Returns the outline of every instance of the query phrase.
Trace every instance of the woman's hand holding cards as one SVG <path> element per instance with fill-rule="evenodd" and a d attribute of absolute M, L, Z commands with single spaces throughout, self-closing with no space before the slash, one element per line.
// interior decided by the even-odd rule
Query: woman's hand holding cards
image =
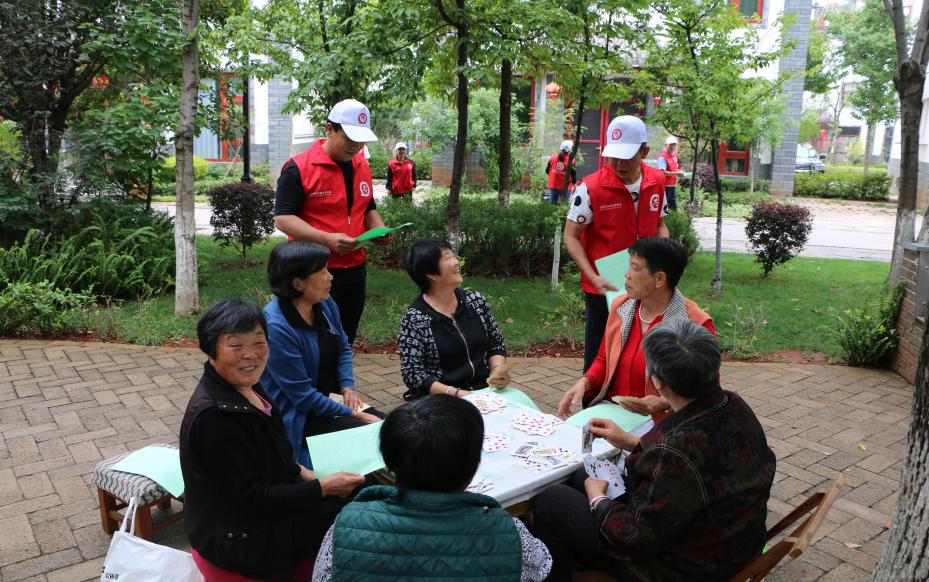
<path fill-rule="evenodd" d="M 608 441 L 611 445 L 617 448 L 629 451 L 633 450 L 639 443 L 639 437 L 626 432 L 612 421 L 605 419 L 594 418 L 589 421 L 588 425 L 590 433 L 596 437 L 603 438 Z"/>

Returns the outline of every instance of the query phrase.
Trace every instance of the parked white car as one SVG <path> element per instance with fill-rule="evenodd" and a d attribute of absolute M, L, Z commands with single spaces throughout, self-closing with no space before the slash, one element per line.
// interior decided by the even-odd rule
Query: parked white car
<path fill-rule="evenodd" d="M 806 143 L 798 143 L 797 148 L 795 172 L 800 173 L 825 173 L 825 166 L 822 160 L 826 158 L 825 154 L 820 154 L 810 145 Z"/>

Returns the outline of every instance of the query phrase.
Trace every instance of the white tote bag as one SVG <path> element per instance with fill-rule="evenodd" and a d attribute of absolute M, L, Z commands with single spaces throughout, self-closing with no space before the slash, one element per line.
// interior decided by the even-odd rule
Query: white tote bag
<path fill-rule="evenodd" d="M 192 557 L 189 553 L 150 542 L 135 536 L 135 516 L 138 503 L 136 497 L 131 497 L 120 529 L 114 533 L 104 564 L 101 582 L 202 582 L 203 578 L 199 572 Z M 127 533 L 127 524 L 131 519 L 131 525 Z"/>

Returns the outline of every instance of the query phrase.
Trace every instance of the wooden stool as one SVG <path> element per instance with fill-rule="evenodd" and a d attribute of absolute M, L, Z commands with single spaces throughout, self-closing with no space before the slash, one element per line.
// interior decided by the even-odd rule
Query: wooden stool
<path fill-rule="evenodd" d="M 136 536 L 152 542 L 154 532 L 169 526 L 183 519 L 183 511 L 161 520 L 155 525 L 152 520 L 151 509 L 154 505 L 165 512 L 171 509 L 171 500 L 176 499 L 154 481 L 144 476 L 112 470 L 111 468 L 130 453 L 127 453 L 99 462 L 92 473 L 91 480 L 97 487 L 102 529 L 109 535 L 118 530 L 124 516 L 118 512 L 127 507 L 129 499 L 134 496 L 140 500 L 136 514 Z M 160 443 L 154 446 L 162 446 L 170 448 L 177 448 L 167 444 Z"/>

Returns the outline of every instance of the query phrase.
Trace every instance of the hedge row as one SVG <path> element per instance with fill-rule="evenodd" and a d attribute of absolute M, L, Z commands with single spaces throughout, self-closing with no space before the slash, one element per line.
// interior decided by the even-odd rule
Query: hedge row
<path fill-rule="evenodd" d="M 866 174 L 850 171 L 831 171 L 824 174 L 799 174 L 795 175 L 794 195 L 805 197 L 837 198 L 863 200 L 888 200 L 890 193 L 891 178 L 886 172 L 872 171 Z"/>
<path fill-rule="evenodd" d="M 466 274 L 529 277 L 550 275 L 553 257 L 553 239 L 555 230 L 563 228 L 567 208 L 536 201 L 515 199 L 507 209 L 501 208 L 494 196 L 463 196 L 460 201 L 460 232 L 459 256 L 463 259 L 463 268 Z M 396 268 L 401 265 L 402 253 L 416 241 L 424 237 L 447 238 L 446 196 L 435 196 L 415 205 L 405 200 L 389 199 L 377 206 L 386 224 L 394 225 L 412 222 L 414 226 L 397 232 L 392 243 L 385 247 L 368 246 L 370 260 L 381 267 Z M 673 213 L 667 220 L 672 237 L 681 241 L 687 247 L 690 257 L 697 250 L 699 243 L 686 213 Z M 562 248 L 562 265 L 568 260 L 566 251 Z"/>

